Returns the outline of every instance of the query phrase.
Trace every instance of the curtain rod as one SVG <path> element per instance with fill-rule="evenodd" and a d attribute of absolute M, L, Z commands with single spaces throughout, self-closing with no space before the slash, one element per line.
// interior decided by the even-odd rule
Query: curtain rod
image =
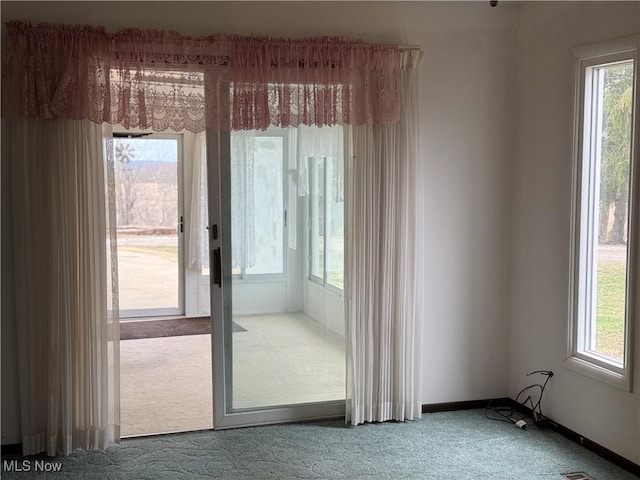
<path fill-rule="evenodd" d="M 153 133 L 142 133 L 122 132 L 113 132 L 112 135 L 113 138 L 140 138 L 142 137 L 151 135 Z"/>

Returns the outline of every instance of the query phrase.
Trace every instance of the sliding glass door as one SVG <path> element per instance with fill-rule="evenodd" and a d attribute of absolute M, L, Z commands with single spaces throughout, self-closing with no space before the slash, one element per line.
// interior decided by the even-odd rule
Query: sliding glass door
<path fill-rule="evenodd" d="M 210 228 L 212 282 L 211 293 L 214 330 L 214 428 L 340 416 L 344 415 L 345 375 L 344 302 L 341 288 L 317 282 L 310 263 L 311 225 L 326 222 L 327 215 L 313 209 L 310 182 L 314 175 L 309 168 L 316 161 L 310 156 L 300 157 L 300 145 L 308 135 L 299 135 L 299 130 L 270 128 L 265 131 L 234 132 L 230 134 L 209 134 Z M 313 235 L 329 248 L 341 248 L 340 228 L 333 228 L 331 239 L 320 238 L 315 230 Z M 337 188 L 343 177 L 335 175 L 331 188 Z M 331 263 L 341 270 L 342 261 Z M 331 166 L 343 160 L 331 158 Z M 341 204 L 333 207 L 333 212 L 341 211 Z"/>

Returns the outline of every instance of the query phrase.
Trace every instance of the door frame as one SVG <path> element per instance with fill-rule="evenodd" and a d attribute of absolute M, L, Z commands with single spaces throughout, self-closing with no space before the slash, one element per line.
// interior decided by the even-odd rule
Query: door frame
<path fill-rule="evenodd" d="M 184 254 L 185 250 L 184 233 L 181 229 L 184 224 L 184 166 L 185 162 L 184 153 L 184 136 L 181 132 L 169 133 L 160 133 L 134 129 L 116 128 L 112 133 L 112 138 L 167 139 L 175 139 L 177 143 L 177 214 L 178 222 L 176 226 L 177 230 L 178 244 L 178 307 L 156 308 L 147 308 L 120 310 L 120 321 L 130 321 L 135 319 L 153 317 L 161 317 L 184 316 L 186 312 L 185 308 L 185 263 Z M 179 221 L 182 216 L 183 222 Z"/>

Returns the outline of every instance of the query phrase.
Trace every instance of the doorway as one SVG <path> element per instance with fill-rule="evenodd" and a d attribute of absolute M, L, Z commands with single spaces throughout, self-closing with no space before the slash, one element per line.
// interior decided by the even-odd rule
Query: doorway
<path fill-rule="evenodd" d="M 121 343 L 122 428 L 125 436 L 344 416 L 346 383 L 344 283 L 344 133 L 342 127 L 298 128 L 246 132 L 162 135 L 160 139 L 171 139 L 171 151 L 179 150 L 176 159 L 166 160 L 163 168 L 178 172 L 161 176 L 166 183 L 160 187 L 144 186 L 149 191 L 175 192 L 176 212 L 164 216 L 169 225 L 151 226 L 118 224 L 123 231 L 123 255 L 156 255 L 164 262 L 177 252 L 172 264 L 163 273 L 170 281 L 173 303 L 168 303 L 169 293 L 155 303 L 123 305 L 122 329 L 129 325 L 188 321 L 200 316 L 213 325 L 213 341 L 209 333 L 124 339 Z M 139 152 L 155 135 L 138 136 L 132 147 L 120 147 L 120 152 L 129 153 L 128 163 L 139 161 L 151 170 L 153 163 Z M 131 267 L 140 276 L 145 295 L 155 283 L 139 268 Z M 143 242 L 132 227 L 139 227 L 151 237 Z M 163 415 L 179 423 L 158 424 Z M 194 423 L 181 417 L 188 412 L 195 414 Z M 145 427 L 135 418 L 154 419 Z"/>
<path fill-rule="evenodd" d="M 114 134 L 114 163 L 115 169 L 120 308 L 120 334 L 121 432 L 124 437 L 212 428 L 211 331 L 208 295 L 208 249 L 201 239 L 207 240 L 206 231 L 206 204 L 200 200 L 206 197 L 206 190 L 202 193 L 199 167 L 204 164 L 204 137 L 185 132 L 162 133 L 120 131 Z"/>

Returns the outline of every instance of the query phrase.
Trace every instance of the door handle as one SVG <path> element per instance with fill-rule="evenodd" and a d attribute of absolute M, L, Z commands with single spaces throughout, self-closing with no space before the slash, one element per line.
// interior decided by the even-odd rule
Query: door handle
<path fill-rule="evenodd" d="M 222 287 L 221 270 L 221 252 L 219 247 L 213 250 L 213 263 L 214 283 L 218 285 L 220 289 Z"/>
<path fill-rule="evenodd" d="M 205 227 L 207 230 L 211 230 L 211 232 L 213 241 L 218 239 L 218 228 L 217 224 L 215 224 L 211 226 L 211 229 L 210 228 L 208 225 Z"/>

